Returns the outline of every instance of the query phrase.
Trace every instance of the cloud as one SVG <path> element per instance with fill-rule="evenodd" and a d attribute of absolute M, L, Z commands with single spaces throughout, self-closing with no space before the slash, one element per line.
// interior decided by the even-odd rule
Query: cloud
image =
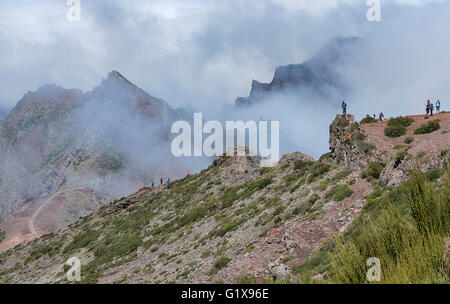
<path fill-rule="evenodd" d="M 10 107 L 27 91 L 47 83 L 90 90 L 111 70 L 117 70 L 151 94 L 164 99 L 174 106 L 191 105 L 214 116 L 220 114 L 223 104 L 231 104 L 237 96 L 247 96 L 252 78 L 269 83 L 277 66 L 303 62 L 316 53 L 327 42 L 335 36 L 360 36 L 367 41 L 366 53 L 355 55 L 355 65 L 341 72 L 353 86 L 354 93 L 349 101 L 350 110 L 361 116 L 369 112 L 384 111 L 387 116 L 421 111 L 423 99 L 440 97 L 444 104 L 450 97 L 447 92 L 449 73 L 445 68 L 450 61 L 448 36 L 450 3 L 436 0 L 382 0 L 382 23 L 369 23 L 366 19 L 366 1 L 360 0 L 247 0 L 215 1 L 211 0 L 99 1 L 82 1 L 81 22 L 68 22 L 66 1 L 0 1 L 0 98 L 3 106 Z M 298 147 L 321 146 L 311 152 L 319 156 L 325 148 L 308 137 Z M 325 133 L 317 141 L 326 142 Z M 334 109 L 330 109 L 326 116 L 331 118 Z M 281 108 L 273 110 L 283 117 Z"/>

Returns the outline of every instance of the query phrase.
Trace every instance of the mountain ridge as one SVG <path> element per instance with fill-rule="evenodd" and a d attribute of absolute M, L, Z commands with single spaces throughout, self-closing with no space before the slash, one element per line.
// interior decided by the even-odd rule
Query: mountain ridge
<path fill-rule="evenodd" d="M 248 97 L 238 97 L 235 101 L 235 105 L 239 107 L 245 107 L 262 101 L 276 94 L 285 93 L 293 94 L 298 97 L 311 97 L 313 96 L 323 98 L 345 99 L 350 92 L 348 85 L 343 84 L 339 76 L 339 69 L 340 65 L 349 64 L 348 59 L 356 54 L 363 41 L 360 37 L 339 37 L 332 40 L 328 43 L 316 54 L 308 60 L 300 64 L 291 64 L 284 66 L 280 66 L 275 69 L 274 77 L 270 83 L 261 83 L 255 80 L 252 81 L 250 93 Z"/>
<path fill-rule="evenodd" d="M 372 213 L 383 207 L 384 196 L 391 195 L 402 201 L 406 199 L 402 186 L 410 177 L 404 173 L 418 162 L 426 166 L 427 176 L 440 188 L 440 181 L 445 181 L 445 164 L 448 160 L 450 119 L 450 113 L 441 113 L 430 118 L 423 115 L 414 116 L 406 134 L 398 138 L 380 137 L 378 129 L 387 129 L 387 122 L 357 123 L 352 115 L 337 115 L 330 127 L 330 152 L 317 161 L 299 152 L 284 155 L 275 168 L 260 168 L 256 159 L 249 157 L 219 157 L 207 169 L 164 186 L 146 187 L 127 197 L 114 201 L 66 228 L 0 254 L 0 282 L 66 283 L 62 265 L 69 256 L 77 256 L 82 261 L 82 283 L 160 283 L 174 282 L 183 283 L 292 281 L 295 277 L 302 282 L 317 282 L 328 280 L 331 271 L 326 252 L 335 247 L 334 236 L 349 233 L 355 228 L 351 225 L 357 219 L 376 216 Z M 399 147 L 415 130 L 430 119 L 440 121 L 440 129 L 429 134 L 415 134 L 409 144 Z M 382 174 L 389 176 L 388 172 L 394 173 L 390 179 L 396 181 L 390 186 L 382 185 Z M 427 149 L 424 156 L 407 152 L 434 146 L 443 150 Z M 388 164 L 397 162 L 402 165 L 392 166 Z"/>
<path fill-rule="evenodd" d="M 185 168 L 181 169 L 168 157 L 159 164 L 155 161 L 149 162 L 150 156 L 133 155 L 123 147 L 125 143 L 143 149 L 143 145 L 169 146 L 170 122 L 186 115 L 181 109 L 171 109 L 168 103 L 147 93 L 133 84 L 117 71 L 111 71 L 103 81 L 91 91 L 85 93 L 77 89 L 66 89 L 56 85 L 45 85 L 32 92 L 28 92 L 23 96 L 0 124 L 0 193 L 2 200 L 0 207 L 0 216 L 11 215 L 12 211 L 21 214 L 23 207 L 26 213 L 37 208 L 57 192 L 79 188 L 85 188 L 95 192 L 91 197 L 92 207 L 104 204 L 106 198 L 110 199 L 132 193 L 158 176 L 183 174 Z M 22 237 L 29 240 L 26 225 L 6 237 Z M 81 209 L 66 219 L 76 220 L 75 214 L 85 214 L 83 210 L 93 210 L 85 203 Z M 140 134 L 140 138 L 129 138 L 126 132 Z M 21 222 L 22 217 L 12 216 Z M 67 214 L 59 214 L 61 218 Z"/>

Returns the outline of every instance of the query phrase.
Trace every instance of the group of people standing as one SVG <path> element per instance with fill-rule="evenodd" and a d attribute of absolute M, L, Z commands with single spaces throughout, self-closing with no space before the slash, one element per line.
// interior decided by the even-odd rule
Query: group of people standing
<path fill-rule="evenodd" d="M 160 179 L 160 184 L 162 185 L 164 184 L 164 180 L 162 176 Z M 155 182 L 153 181 L 152 180 L 151 186 L 153 187 L 155 186 Z M 166 183 L 169 184 L 170 182 L 170 178 L 167 178 Z"/>
<path fill-rule="evenodd" d="M 345 101 L 342 101 L 341 107 L 344 115 L 348 114 L 347 113 L 347 103 L 346 105 Z M 380 112 L 378 117 L 380 121 L 383 121 L 385 116 L 383 112 Z M 373 113 L 373 118 L 376 119 L 376 115 L 374 114 Z M 368 113 L 366 116 L 366 117 L 370 117 Z"/>
<path fill-rule="evenodd" d="M 433 116 L 434 109 L 436 108 L 436 113 L 440 113 L 441 109 L 441 105 L 440 100 L 437 100 L 435 104 L 435 106 L 428 98 L 426 105 L 426 115 L 430 115 Z M 344 102 L 346 101 L 342 101 L 341 107 L 344 115 L 347 114 L 347 104 Z M 383 121 L 385 116 L 383 112 L 380 112 L 378 119 L 381 121 Z M 376 115 L 374 114 L 373 113 L 373 118 L 376 119 Z M 370 117 L 368 113 L 366 116 L 366 117 Z"/>
<path fill-rule="evenodd" d="M 162 176 L 160 179 L 160 184 L 162 185 L 164 184 L 164 180 Z M 171 180 L 172 179 L 168 178 L 167 177 L 166 184 L 170 184 Z M 155 182 L 152 180 L 151 186 L 153 187 L 155 186 Z M 186 176 L 190 176 L 190 171 L 187 171 Z"/>
<path fill-rule="evenodd" d="M 434 106 L 437 106 L 436 107 L 436 113 L 439 113 L 441 105 L 440 100 L 437 100 L 435 105 L 431 102 L 428 98 L 426 105 L 426 115 L 427 115 L 431 114 L 429 115 L 433 116 Z"/>

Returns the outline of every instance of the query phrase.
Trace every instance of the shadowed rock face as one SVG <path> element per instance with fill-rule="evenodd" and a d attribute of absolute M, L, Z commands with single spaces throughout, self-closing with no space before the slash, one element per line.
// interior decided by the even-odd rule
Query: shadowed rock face
<path fill-rule="evenodd" d="M 300 97 L 311 96 L 326 98 L 335 97 L 339 99 L 344 99 L 349 92 L 348 86 L 342 82 L 338 72 L 339 67 L 350 63 L 352 58 L 356 53 L 361 42 L 359 38 L 352 37 L 350 38 L 336 38 L 329 43 L 315 56 L 309 60 L 301 64 L 293 64 L 285 66 L 281 66 L 276 69 L 273 79 L 270 83 L 263 83 L 253 80 L 251 90 L 249 97 L 240 97 L 236 99 L 235 104 L 240 107 L 249 105 L 260 102 L 274 94 L 287 92 L 292 93 Z"/>
<path fill-rule="evenodd" d="M 364 140 L 365 136 L 358 122 L 356 122 L 354 116 L 350 114 L 343 115 L 338 114 L 330 126 L 330 135 L 329 142 L 331 154 L 331 158 L 337 163 L 345 163 L 346 167 L 351 170 L 358 170 L 366 167 L 368 163 L 372 161 L 375 158 L 369 145 L 365 144 Z"/>

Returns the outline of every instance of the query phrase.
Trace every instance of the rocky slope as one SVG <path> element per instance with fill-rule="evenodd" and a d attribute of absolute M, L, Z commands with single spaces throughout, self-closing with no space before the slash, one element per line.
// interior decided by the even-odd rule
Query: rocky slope
<path fill-rule="evenodd" d="M 382 188 L 383 176 L 397 175 L 392 173 L 402 167 L 391 168 L 388 164 L 396 159 L 396 144 L 406 138 L 391 139 L 381 135 L 376 131 L 386 123 L 358 124 L 351 115 L 338 115 L 330 126 L 330 152 L 317 161 L 299 152 L 285 155 L 274 168 L 260 168 L 258 158 L 244 157 L 220 157 L 209 167 L 198 174 L 190 176 L 167 185 L 153 188 L 143 188 L 131 196 L 117 200 L 60 231 L 46 235 L 27 244 L 18 246 L 0 255 L 0 282 L 65 282 L 64 263 L 71 255 L 80 258 L 82 265 L 82 283 L 98 283 L 222 282 L 263 281 L 269 279 L 286 279 L 315 253 L 325 247 L 330 236 L 344 232 L 365 207 L 367 200 L 374 196 L 371 192 L 390 191 L 388 187 Z M 430 168 L 440 168 L 448 158 L 449 141 L 447 136 L 450 126 L 449 112 L 434 117 L 441 120 L 441 129 L 425 135 L 415 135 L 408 151 L 425 149 L 430 158 L 439 161 L 428 163 Z M 423 158 L 413 155 L 403 160 L 411 165 Z M 398 174 L 398 182 L 406 180 L 407 176 Z M 414 117 L 416 123 L 422 123 L 423 117 Z"/>
<path fill-rule="evenodd" d="M 73 194 L 79 189 L 94 193 L 83 198 L 82 203 L 77 199 L 66 199 L 63 204 L 59 204 L 58 212 L 47 212 L 49 208 L 44 208 L 40 214 L 41 229 L 38 234 L 51 232 L 62 228 L 87 212 L 91 212 L 110 200 L 132 193 L 160 176 L 183 174 L 185 169 L 177 168 L 172 158 L 157 159 L 147 152 L 157 153 L 169 145 L 170 126 L 172 121 L 184 116 L 183 110 L 174 110 L 164 101 L 150 95 L 130 82 L 118 72 L 113 71 L 95 88 L 90 92 L 85 93 L 75 89 L 66 89 L 53 85 L 48 85 L 40 88 L 35 92 L 27 92 L 4 120 L 0 122 L 0 217 L 5 217 L 1 228 L 6 232 L 6 244 L 12 244 L 29 239 L 36 234 L 28 229 L 31 217 L 23 218 L 23 214 L 31 215 L 57 193 L 68 191 Z M 24 218 L 18 224 L 15 220 Z"/>
<path fill-rule="evenodd" d="M 283 93 L 290 93 L 296 95 L 301 99 L 305 97 L 323 98 L 345 99 L 349 92 L 348 85 L 342 82 L 339 72 L 339 67 L 348 64 L 353 56 L 357 53 L 361 40 L 355 37 L 348 38 L 337 38 L 328 43 L 319 53 L 309 60 L 301 64 L 293 64 L 285 66 L 281 66 L 276 69 L 273 79 L 270 83 L 261 83 L 255 80 L 252 82 L 250 95 L 247 97 L 240 97 L 236 99 L 235 104 L 239 107 L 251 105 L 262 101 L 276 94 Z"/>

